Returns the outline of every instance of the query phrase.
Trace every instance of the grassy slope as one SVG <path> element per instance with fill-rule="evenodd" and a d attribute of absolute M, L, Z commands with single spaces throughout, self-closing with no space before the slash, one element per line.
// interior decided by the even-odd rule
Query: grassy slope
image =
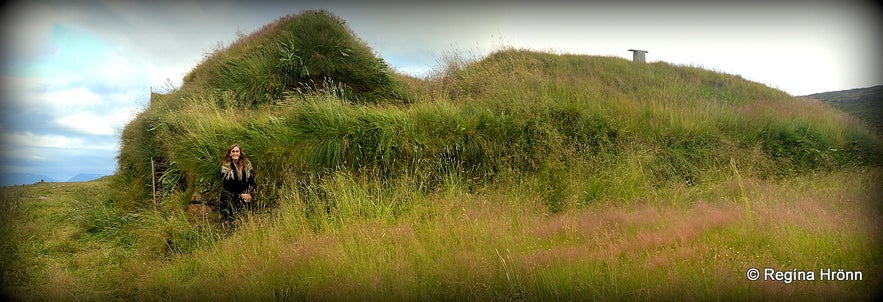
<path fill-rule="evenodd" d="M 880 162 L 880 139 L 847 117 L 820 104 L 791 97 L 782 92 L 729 75 L 663 63 L 636 65 L 624 59 L 504 50 L 487 59 L 424 82 L 415 89 L 410 106 L 351 104 L 330 93 L 292 98 L 256 109 L 217 106 L 225 96 L 214 94 L 186 97 L 186 89 L 171 95 L 155 96 L 154 104 L 125 129 L 120 159 L 122 175 L 138 193 L 148 184 L 149 156 L 163 155 L 173 164 L 166 189 L 205 190 L 210 196 L 218 184 L 215 175 L 218 152 L 233 143 L 243 144 L 262 172 L 263 195 L 274 201 L 284 189 L 306 178 L 316 178 L 338 169 L 392 179 L 399 177 L 417 178 L 427 190 L 452 175 L 480 182 L 502 178 L 513 181 L 539 173 L 551 177 L 566 172 L 596 176 L 587 196 L 579 196 L 583 203 L 612 192 L 601 190 L 630 179 L 628 191 L 680 181 L 689 184 L 723 178 L 732 158 L 752 176 L 776 177 Z M 633 170 L 606 175 L 627 168 Z"/>
<path fill-rule="evenodd" d="M 114 178 L 72 187 L 51 184 L 2 190 L 13 206 L 4 209 L 4 235 L 4 288 L 14 296 L 29 298 L 176 298 L 235 297 L 332 299 L 359 294 L 408 298 L 544 299 L 582 296 L 649 299 L 663 294 L 687 299 L 726 295 L 745 299 L 783 294 L 812 298 L 868 296 L 874 289 L 870 282 L 820 283 L 747 282 L 743 276 L 748 267 L 816 269 L 830 267 L 879 272 L 878 190 L 881 144 L 878 137 L 837 111 L 734 76 L 666 63 L 636 64 L 620 58 L 554 54 L 505 49 L 477 62 L 450 61 L 448 68 L 425 81 L 396 76 L 382 90 L 358 90 L 359 78 L 340 86 L 339 77 L 305 95 L 280 93 L 289 83 L 279 70 L 300 70 L 274 64 L 292 52 L 290 34 L 279 35 L 278 29 L 305 19 L 281 19 L 211 56 L 186 77 L 184 86 L 170 94 L 152 96 L 151 106 L 124 129 L 119 172 Z M 241 143 L 257 165 L 261 209 L 233 231 L 209 221 L 192 221 L 182 210 L 192 191 L 203 191 L 210 200 L 216 192 L 218 155 L 231 143 Z M 172 165 L 164 176 L 161 202 L 154 207 L 145 188 L 151 156 L 164 156 Z M 367 63 L 350 66 L 372 75 L 378 61 L 362 50 Z M 332 24 L 330 32 L 349 33 L 321 17 L 317 24 Z"/>
<path fill-rule="evenodd" d="M 855 116 L 869 125 L 879 133 L 883 133 L 883 119 L 880 118 L 883 116 L 883 86 L 873 86 L 875 87 L 861 88 L 848 90 L 819 93 L 808 95 L 806 97 L 817 99 L 845 112 Z"/>

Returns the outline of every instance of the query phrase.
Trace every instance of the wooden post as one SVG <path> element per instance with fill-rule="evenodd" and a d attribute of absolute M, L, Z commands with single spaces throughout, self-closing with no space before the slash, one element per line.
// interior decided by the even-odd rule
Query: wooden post
<path fill-rule="evenodd" d="M 158 209 L 156 198 L 156 176 L 155 178 L 156 173 L 155 169 L 154 158 L 152 157 L 150 158 L 151 162 L 151 170 L 152 186 L 153 202 L 155 210 L 159 210 Z"/>

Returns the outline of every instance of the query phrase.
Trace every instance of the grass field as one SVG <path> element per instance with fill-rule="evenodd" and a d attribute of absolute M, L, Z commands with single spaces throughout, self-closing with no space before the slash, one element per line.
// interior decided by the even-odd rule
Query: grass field
<path fill-rule="evenodd" d="M 304 215 L 307 196 L 288 196 L 272 214 L 250 216 L 233 232 L 210 222 L 187 222 L 183 213 L 170 215 L 147 209 L 119 217 L 108 202 L 109 179 L 83 183 L 49 183 L 1 189 L 4 202 L 3 283 L 5 294 L 28 300 L 121 300 L 204 300 L 216 298 L 275 300 L 335 300 L 355 298 L 403 300 L 530 300 L 709 299 L 864 300 L 876 294 L 881 265 L 880 170 L 861 170 L 801 176 L 779 182 L 748 178 L 692 187 L 674 186 L 626 200 L 605 200 L 562 213 L 550 214 L 542 199 L 520 187 L 491 187 L 469 193 L 454 183 L 431 195 L 379 194 L 383 187 L 360 184 L 341 174 L 334 184 L 348 189 L 331 200 L 346 204 L 341 212 L 376 214 L 310 218 Z M 815 280 L 747 280 L 746 271 L 752 267 L 782 271 L 815 271 Z M 157 232 L 171 232 L 181 236 L 200 236 L 199 244 L 184 251 L 172 242 L 150 242 L 161 237 Z M 820 269 L 861 271 L 862 281 L 821 281 Z M 394 217 L 384 214 L 383 207 L 407 207 Z"/>

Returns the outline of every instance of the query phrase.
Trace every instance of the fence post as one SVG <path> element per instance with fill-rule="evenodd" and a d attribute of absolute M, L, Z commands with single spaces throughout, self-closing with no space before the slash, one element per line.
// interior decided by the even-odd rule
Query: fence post
<path fill-rule="evenodd" d="M 151 168 L 152 188 L 153 200 L 154 208 L 155 210 L 159 210 L 158 209 L 156 198 L 156 174 L 154 161 L 155 161 L 154 157 L 150 157 L 151 163 Z"/>

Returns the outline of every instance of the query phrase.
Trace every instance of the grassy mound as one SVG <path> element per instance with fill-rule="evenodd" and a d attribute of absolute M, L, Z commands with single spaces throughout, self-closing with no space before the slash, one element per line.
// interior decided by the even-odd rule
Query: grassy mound
<path fill-rule="evenodd" d="M 474 192 L 490 186 L 526 188 L 554 212 L 610 199 L 624 201 L 661 188 L 717 183 L 732 178 L 734 169 L 746 177 L 777 178 L 881 163 L 881 139 L 839 111 L 733 75 L 666 63 L 638 64 L 621 58 L 547 53 L 506 48 L 475 62 L 451 60 L 445 69 L 426 79 L 398 81 L 408 86 L 376 85 L 378 60 L 361 44 L 346 44 L 348 49 L 362 49 L 344 56 L 330 41 L 357 41 L 338 19 L 323 12 L 308 12 L 282 19 L 216 53 L 191 72 L 182 88 L 167 94 L 152 94 L 151 105 L 124 129 L 116 185 L 122 189 L 115 204 L 125 210 L 150 205 L 152 179 L 150 158 L 162 158 L 170 165 L 160 178 L 161 202 L 174 212 L 186 205 L 192 192 L 199 192 L 213 202 L 219 193 L 218 166 L 225 148 L 238 142 L 255 162 L 259 186 L 260 206 L 276 207 L 294 193 L 314 196 L 308 211 L 334 213 L 342 205 L 333 203 L 317 206 L 336 194 L 331 184 L 340 178 L 386 187 L 395 182 L 401 190 L 426 195 L 454 184 Z M 336 58 L 334 64 L 308 59 L 311 77 L 320 69 L 328 74 L 325 87 L 306 91 L 283 85 L 276 91 L 256 82 L 236 82 L 230 72 L 258 72 L 263 69 L 233 68 L 244 62 L 281 62 L 267 56 L 292 45 L 315 52 L 302 58 Z M 398 87 L 407 92 L 407 104 L 378 98 L 366 103 L 366 95 L 379 96 Z M 359 69 L 366 72 L 342 77 L 334 72 Z M 377 208 L 389 217 L 398 217 L 400 210 Z M 280 73 L 264 73 L 266 77 L 279 79 Z M 273 102 L 258 101 L 260 92 Z M 391 209 L 408 209 L 398 204 Z"/>
<path fill-rule="evenodd" d="M 216 173 L 219 156 L 231 143 L 240 143 L 255 160 L 267 202 L 308 179 L 341 170 L 389 180 L 404 177 L 417 181 L 420 189 L 430 189 L 451 178 L 462 179 L 471 186 L 502 178 L 509 181 L 536 175 L 548 190 L 551 208 L 558 209 L 576 191 L 578 204 L 607 196 L 627 197 L 631 192 L 678 183 L 688 184 L 725 179 L 734 163 L 751 175 L 778 177 L 880 162 L 881 139 L 837 111 L 736 76 L 665 63 L 637 64 L 620 58 L 552 54 L 518 50 L 501 50 L 476 63 L 452 64 L 450 68 L 411 87 L 413 102 L 407 105 L 359 103 L 335 92 L 291 95 L 275 103 L 246 108 L 223 106 L 240 100 L 235 95 L 212 93 L 193 95 L 188 86 L 167 95 L 154 95 L 152 105 L 124 130 L 120 164 L 125 181 L 141 184 L 139 190 L 148 184 L 149 157 L 165 157 L 173 167 L 164 176 L 166 191 L 203 190 L 210 198 L 218 187 Z M 566 185 L 559 181 L 572 175 L 586 180 L 583 184 Z"/>
<path fill-rule="evenodd" d="M 198 87 L 221 93 L 230 93 L 233 106 L 252 106 L 281 100 L 289 92 L 309 92 L 332 88 L 349 99 L 372 103 L 381 99 L 402 98 L 401 84 L 383 60 L 375 56 L 372 50 L 351 31 L 341 19 L 324 11 L 307 11 L 297 15 L 283 17 L 248 36 L 240 39 L 227 47 L 216 50 L 184 78 L 183 90 Z"/>

